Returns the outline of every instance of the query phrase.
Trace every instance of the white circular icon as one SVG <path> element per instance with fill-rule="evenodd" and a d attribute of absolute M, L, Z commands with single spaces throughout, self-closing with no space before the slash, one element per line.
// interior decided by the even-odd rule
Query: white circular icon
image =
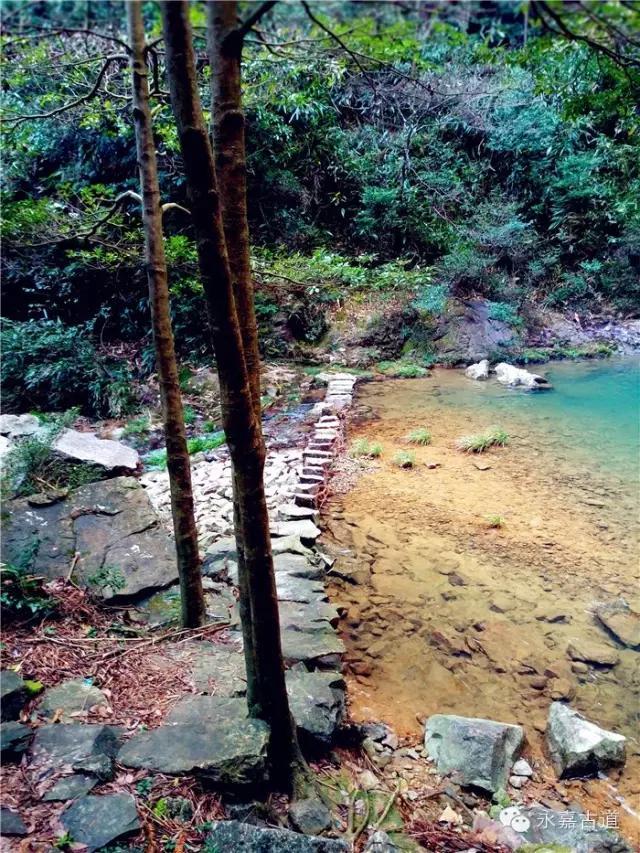
<path fill-rule="evenodd" d="M 518 806 L 510 806 L 505 808 L 500 812 L 499 817 L 500 822 L 505 826 L 512 828 L 515 832 L 522 833 L 526 832 L 531 826 L 530 820 L 526 816 L 522 814 Z"/>

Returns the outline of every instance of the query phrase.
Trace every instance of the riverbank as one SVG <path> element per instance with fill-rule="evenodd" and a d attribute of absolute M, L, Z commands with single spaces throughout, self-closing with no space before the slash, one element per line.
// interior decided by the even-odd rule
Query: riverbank
<path fill-rule="evenodd" d="M 382 719 L 402 734 L 419 736 L 424 719 L 434 713 L 453 713 L 521 723 L 526 727 L 530 759 L 536 763 L 552 803 L 577 801 L 593 812 L 616 807 L 627 833 L 637 833 L 638 824 L 614 799 L 621 795 L 629 808 L 638 811 L 640 789 L 637 706 L 638 652 L 619 647 L 597 624 L 592 613 L 598 603 L 634 599 L 637 589 L 637 487 L 632 466 L 610 458 L 610 448 L 595 448 L 600 436 L 595 418 L 589 424 L 589 438 L 573 453 L 565 453 L 570 424 L 539 409 L 555 404 L 535 395 L 524 398 L 501 391 L 496 406 L 487 404 L 490 387 L 464 379 L 457 371 L 434 371 L 430 378 L 362 385 L 349 435 L 351 441 L 364 438 L 381 446 L 381 460 L 369 460 L 356 478 L 352 459 L 347 460 L 346 492 L 336 495 L 325 514 L 325 547 L 338 555 L 332 596 L 349 609 L 341 628 L 346 645 L 350 709 L 356 720 Z M 613 793 L 604 782 L 557 783 L 544 753 L 542 734 L 550 701 L 566 700 L 600 724 L 629 736 L 629 760 Z M 456 437 L 490 426 L 497 414 L 510 435 L 510 444 L 478 457 L 460 453 L 454 446 Z M 411 448 L 417 463 L 412 470 L 398 469 L 391 461 L 411 429 L 425 426 L 433 433 L 431 445 Z M 608 652 L 616 659 L 612 666 L 604 658 Z M 602 655 L 600 663 L 583 659 Z M 620 404 L 608 401 L 618 415 Z"/>

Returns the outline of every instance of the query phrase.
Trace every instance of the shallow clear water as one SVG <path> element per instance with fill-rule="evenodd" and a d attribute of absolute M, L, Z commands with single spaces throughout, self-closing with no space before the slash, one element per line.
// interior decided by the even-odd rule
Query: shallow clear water
<path fill-rule="evenodd" d="M 442 404 L 479 410 L 492 421 L 526 419 L 528 427 L 536 432 L 544 432 L 549 444 L 559 450 L 563 445 L 567 452 L 590 462 L 604 473 L 609 472 L 637 485 L 640 478 L 640 360 L 632 358 L 577 363 L 561 362 L 540 367 L 532 366 L 530 370 L 544 374 L 553 384 L 553 391 L 532 393 L 503 387 L 494 381 L 482 382 L 463 380 L 453 384 L 449 382 L 433 389 Z"/>

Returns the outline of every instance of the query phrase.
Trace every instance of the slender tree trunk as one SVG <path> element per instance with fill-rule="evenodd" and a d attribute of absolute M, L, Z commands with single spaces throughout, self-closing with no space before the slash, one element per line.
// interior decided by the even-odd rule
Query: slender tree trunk
<path fill-rule="evenodd" d="M 244 124 L 241 96 L 241 56 L 243 39 L 239 31 L 237 1 L 223 2 L 207 2 L 207 49 L 211 74 L 211 133 L 216 160 L 216 169 L 230 271 L 232 278 L 236 309 L 240 322 L 245 360 L 255 412 L 261 418 L 260 381 L 260 362 L 250 262 L 249 236 L 246 201 L 246 162 Z M 255 688 L 253 630 L 249 601 L 248 579 L 239 516 L 238 486 L 234 476 L 234 520 L 237 533 L 238 579 L 248 689 L 247 698 L 250 708 L 258 704 Z"/>
<path fill-rule="evenodd" d="M 145 241 L 145 252 L 152 326 L 162 405 L 176 552 L 181 591 L 182 623 L 184 627 L 196 627 L 204 623 L 205 611 L 193 500 L 190 465 L 170 314 L 170 304 L 162 225 L 162 214 L 149 100 L 148 74 L 141 1 L 131 0 L 127 4 L 127 16 L 132 55 L 133 112 L 142 201 L 142 213 Z"/>
<path fill-rule="evenodd" d="M 277 601 L 263 474 L 266 453 L 259 415 L 254 404 L 235 299 L 234 284 L 226 243 L 213 154 L 204 121 L 198 91 L 191 30 L 188 18 L 188 4 L 182 0 L 161 2 L 168 78 L 172 105 L 177 125 L 196 237 L 200 272 L 207 303 L 221 389 L 222 417 L 236 480 L 239 528 L 237 532 L 243 547 L 252 627 L 253 653 L 253 704 L 251 713 L 264 719 L 271 726 L 270 763 L 275 784 L 290 789 L 294 786 L 294 778 L 301 759 L 286 693 Z"/>

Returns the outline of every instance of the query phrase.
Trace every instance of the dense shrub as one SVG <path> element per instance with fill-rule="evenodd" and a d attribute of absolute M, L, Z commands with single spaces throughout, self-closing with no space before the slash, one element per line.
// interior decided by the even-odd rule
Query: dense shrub
<path fill-rule="evenodd" d="M 32 409 L 43 411 L 62 410 L 75 406 L 84 414 L 99 416 L 118 416 L 130 409 L 133 401 L 130 370 L 122 363 L 101 355 L 97 350 L 86 328 L 66 326 L 59 322 L 46 320 L 19 322 L 4 320 L 1 331 L 3 407 L 5 411 L 21 411 Z"/>

